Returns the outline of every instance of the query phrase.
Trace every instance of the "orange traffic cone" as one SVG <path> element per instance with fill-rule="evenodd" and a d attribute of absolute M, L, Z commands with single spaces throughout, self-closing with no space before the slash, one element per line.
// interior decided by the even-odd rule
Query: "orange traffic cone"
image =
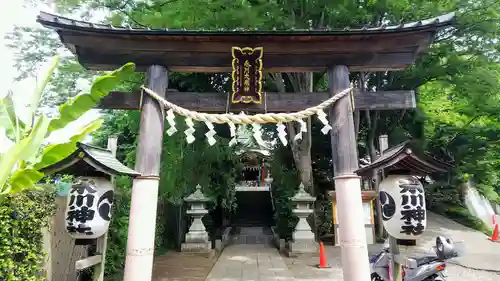
<path fill-rule="evenodd" d="M 500 242 L 499 237 L 499 227 L 498 223 L 496 224 L 495 224 L 493 232 L 491 237 L 490 240 L 494 242 Z"/>
<path fill-rule="evenodd" d="M 327 262 L 326 260 L 326 256 L 323 243 L 321 241 L 320 243 L 319 253 L 320 257 L 320 261 L 319 265 L 316 266 L 319 268 L 328 268 L 330 267 Z"/>

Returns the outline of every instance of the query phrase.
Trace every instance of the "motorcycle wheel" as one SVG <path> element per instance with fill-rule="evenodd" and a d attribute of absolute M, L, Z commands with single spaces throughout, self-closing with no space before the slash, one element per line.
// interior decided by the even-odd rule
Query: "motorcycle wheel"
<path fill-rule="evenodd" d="M 371 276 L 371 281 L 384 281 L 378 274 L 374 273 L 372 273 Z"/>

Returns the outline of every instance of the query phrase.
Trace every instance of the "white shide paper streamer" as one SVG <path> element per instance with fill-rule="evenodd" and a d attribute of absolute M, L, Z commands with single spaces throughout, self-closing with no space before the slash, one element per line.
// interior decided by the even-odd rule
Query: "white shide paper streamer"
<path fill-rule="evenodd" d="M 277 123 L 277 127 L 278 137 L 280 141 L 281 141 L 284 146 L 287 146 L 288 142 L 287 138 L 286 127 L 283 123 Z"/>
<path fill-rule="evenodd" d="M 186 136 L 186 140 L 188 144 L 191 144 L 193 141 L 194 143 L 195 138 L 193 135 L 194 131 L 195 132 L 193 120 L 191 118 L 187 118 L 186 117 L 185 122 L 188 128 L 184 131 L 184 132 Z"/>
<path fill-rule="evenodd" d="M 228 126 L 229 126 L 231 139 L 229 143 L 229 146 L 235 146 L 233 145 L 237 144 L 236 131 L 236 127 L 234 123 L 230 122 L 229 121 Z"/>
<path fill-rule="evenodd" d="M 174 111 L 171 109 L 167 111 L 167 116 L 166 118 L 168 123 L 170 127 L 167 131 L 167 133 L 170 137 L 171 136 L 177 132 L 177 130 L 175 126 L 175 118 Z"/>
<path fill-rule="evenodd" d="M 332 128 L 329 123 L 326 117 L 327 117 L 326 113 L 322 110 L 318 110 L 317 112 L 317 116 L 321 123 L 324 125 L 322 129 L 321 130 L 321 131 L 325 136 Z"/>
<path fill-rule="evenodd" d="M 216 139 L 214 137 L 216 133 L 214 129 L 214 125 L 211 122 L 205 121 L 205 123 L 207 127 L 209 130 L 205 135 L 210 146 L 212 146 L 216 143 Z"/>

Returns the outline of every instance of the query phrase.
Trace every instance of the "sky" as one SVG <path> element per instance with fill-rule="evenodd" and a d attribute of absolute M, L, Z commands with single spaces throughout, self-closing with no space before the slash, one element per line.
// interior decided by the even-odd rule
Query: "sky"
<path fill-rule="evenodd" d="M 4 38 L 6 34 L 12 31 L 15 25 L 28 26 L 36 27 L 40 25 L 36 22 L 36 17 L 40 10 L 48 12 L 53 12 L 50 7 L 45 6 L 41 7 L 35 7 L 23 6 L 23 0 L 12 0 L 2 4 L 0 11 L 0 61 L 2 64 L 2 73 L 0 76 L 0 85 L 2 85 L 2 90 L 0 90 L 0 97 L 3 97 L 9 89 L 13 90 L 16 112 L 21 115 L 21 119 L 24 119 L 23 113 L 26 105 L 27 95 L 33 92 L 36 87 L 36 78 L 29 78 L 15 83 L 13 80 L 18 70 L 14 68 L 14 51 L 5 46 L 7 43 Z M 73 122 L 66 129 L 58 130 L 48 137 L 48 143 L 59 143 L 67 141 L 69 136 L 78 131 L 82 126 L 99 117 L 98 110 L 93 110 L 84 115 L 80 119 Z M 9 144 L 5 145 L 5 138 L 0 135 L 0 153 L 4 152 Z M 40 74 L 43 74 L 45 67 L 42 67 Z M 76 92 L 84 89 L 75 89 Z M 50 110 L 55 112 L 55 109 Z"/>
<path fill-rule="evenodd" d="M 13 1 L 7 1 L 1 5 L 4 6 L 0 10 L 0 60 L 4 69 L 4 70 L 0 76 L 0 85 L 11 85 L 16 72 L 16 70 L 11 66 L 14 64 L 13 59 L 13 52 L 5 46 L 6 42 L 4 36 L 13 29 L 14 25 L 26 25 L 35 26 L 37 22 L 35 22 L 38 9 L 32 8 L 23 8 L 23 1 L 19 0 L 15 0 Z"/>

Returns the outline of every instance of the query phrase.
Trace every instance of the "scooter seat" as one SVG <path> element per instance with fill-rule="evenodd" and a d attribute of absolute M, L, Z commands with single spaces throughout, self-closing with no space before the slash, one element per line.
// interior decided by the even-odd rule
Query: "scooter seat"
<path fill-rule="evenodd" d="M 435 256 L 426 256 L 422 257 L 416 258 L 411 258 L 414 259 L 416 261 L 417 265 L 417 267 L 419 267 L 423 265 L 428 264 L 432 262 L 436 261 L 439 259 Z"/>

